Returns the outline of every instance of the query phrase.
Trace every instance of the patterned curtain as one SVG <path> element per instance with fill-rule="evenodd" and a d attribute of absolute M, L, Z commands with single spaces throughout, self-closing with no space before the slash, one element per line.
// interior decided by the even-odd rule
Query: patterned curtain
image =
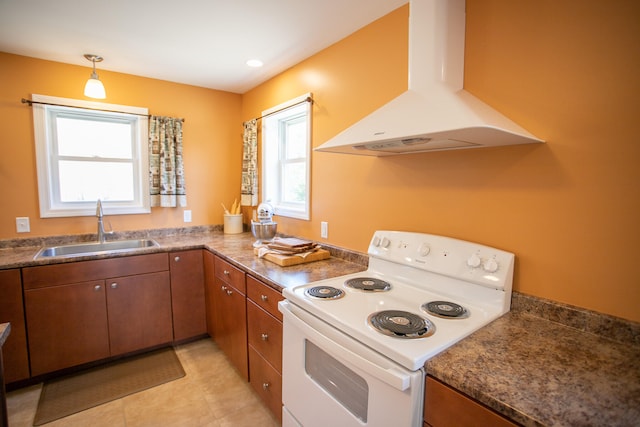
<path fill-rule="evenodd" d="M 243 145 L 243 160 L 242 171 L 241 194 L 241 205 L 246 206 L 256 206 L 258 201 L 258 186 L 257 163 L 257 119 L 244 122 Z"/>
<path fill-rule="evenodd" d="M 149 141 L 150 185 L 151 207 L 185 207 L 187 204 L 184 178 L 182 134 L 183 119 L 157 116 L 151 116 L 149 122 Z"/>

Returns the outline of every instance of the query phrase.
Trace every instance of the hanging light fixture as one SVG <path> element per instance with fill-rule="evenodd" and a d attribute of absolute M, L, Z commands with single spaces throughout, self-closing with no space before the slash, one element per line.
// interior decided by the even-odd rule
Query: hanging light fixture
<path fill-rule="evenodd" d="M 84 56 L 87 60 L 92 61 L 93 65 L 93 71 L 90 77 L 87 81 L 84 90 L 84 95 L 91 98 L 102 99 L 106 98 L 106 94 L 104 86 L 102 82 L 100 81 L 96 71 L 95 63 L 103 61 L 103 58 L 100 56 L 92 54 L 85 54 Z"/>

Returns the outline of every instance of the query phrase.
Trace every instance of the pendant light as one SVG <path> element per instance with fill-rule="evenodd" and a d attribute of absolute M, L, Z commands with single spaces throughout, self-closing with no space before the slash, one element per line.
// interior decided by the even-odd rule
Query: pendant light
<path fill-rule="evenodd" d="M 103 58 L 100 56 L 92 54 L 85 54 L 84 56 L 87 60 L 92 61 L 93 65 L 93 71 L 90 77 L 87 81 L 84 90 L 84 95 L 91 98 L 102 99 L 106 98 L 106 94 L 104 86 L 102 82 L 100 81 L 96 71 L 95 63 L 103 61 Z"/>

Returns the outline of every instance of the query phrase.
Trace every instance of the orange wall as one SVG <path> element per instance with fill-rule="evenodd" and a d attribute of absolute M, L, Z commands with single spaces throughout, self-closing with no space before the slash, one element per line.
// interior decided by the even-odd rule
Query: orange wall
<path fill-rule="evenodd" d="M 111 216 L 107 217 L 116 231 L 212 224 L 222 224 L 221 202 L 230 205 L 234 198 L 239 197 L 242 143 L 241 136 L 241 95 L 124 74 L 98 70 L 107 91 L 107 97 L 103 102 L 148 107 L 150 114 L 172 116 L 185 118 L 183 135 L 184 147 L 185 176 L 188 206 L 184 208 L 153 208 L 151 214 Z M 31 108 L 20 102 L 21 98 L 30 98 L 32 93 L 71 98 L 84 99 L 83 86 L 91 71 L 90 67 L 83 67 L 13 55 L 0 52 L 0 125 L 3 130 L 0 136 L 2 151 L 0 158 L 0 186 L 2 190 L 0 216 L 0 238 L 44 236 L 67 234 L 95 233 L 96 221 L 94 217 L 40 219 L 39 212 L 32 114 Z M 16 216 L 29 216 L 32 233 L 17 234 L 15 228 Z M 183 223 L 183 212 L 186 208 L 192 211 L 193 223 Z"/>
<path fill-rule="evenodd" d="M 603 2 L 596 0 L 468 0 L 465 88 L 548 142 L 543 145 L 493 148 L 374 158 L 314 152 L 312 164 L 312 216 L 309 222 L 276 217 L 280 231 L 319 240 L 320 221 L 329 221 L 329 243 L 365 252 L 372 232 L 377 229 L 397 229 L 440 234 L 475 241 L 514 252 L 517 256 L 514 288 L 519 291 L 640 322 L 640 284 L 635 267 L 640 217 L 640 147 L 634 126 L 640 111 L 639 46 L 640 40 L 640 3 L 634 0 Z M 240 186 L 241 152 L 241 122 L 260 115 L 261 111 L 309 91 L 314 92 L 313 137 L 315 147 L 406 89 L 407 7 L 403 7 L 243 95 L 239 95 L 98 70 L 108 90 L 107 102 L 147 106 L 152 114 L 185 116 L 185 156 L 189 207 L 193 212 L 193 225 L 222 223 L 220 201 L 230 205 Z M 31 110 L 18 101 L 32 93 L 83 99 L 82 86 L 91 69 L 0 53 L 0 115 L 1 133 L 0 184 L 3 194 L 0 215 L 0 238 L 95 232 L 95 218 L 39 220 Z M 154 209 L 151 215 L 109 217 L 116 230 L 182 226 L 182 209 Z M 29 235 L 15 234 L 15 216 L 30 216 L 33 230 Z"/>
<path fill-rule="evenodd" d="M 312 214 L 310 222 L 277 217 L 280 231 L 320 240 L 320 221 L 329 221 L 329 243 L 364 252 L 375 229 L 397 229 L 440 234 L 483 243 L 514 252 L 517 257 L 514 287 L 519 291 L 640 322 L 640 281 L 635 266 L 640 238 L 640 145 L 636 130 L 640 96 L 639 61 L 640 26 L 636 25 L 640 10 L 638 1 L 557 0 L 467 0 L 467 18 L 465 88 L 546 141 L 545 145 L 504 147 L 375 158 L 314 152 L 312 164 Z M 406 38 L 408 9 L 404 7 L 243 95 L 242 120 L 259 116 L 261 111 L 309 91 L 314 93 L 313 142 L 315 147 L 406 88 Z"/>

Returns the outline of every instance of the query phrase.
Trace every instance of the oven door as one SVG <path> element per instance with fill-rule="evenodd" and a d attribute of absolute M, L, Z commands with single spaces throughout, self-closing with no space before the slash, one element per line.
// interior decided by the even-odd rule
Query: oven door
<path fill-rule="evenodd" d="M 283 315 L 283 426 L 323 427 L 327 426 L 414 427 L 422 426 L 422 407 L 424 388 L 424 370 L 410 371 L 379 354 L 290 302 L 286 300 L 279 303 L 279 308 Z"/>

